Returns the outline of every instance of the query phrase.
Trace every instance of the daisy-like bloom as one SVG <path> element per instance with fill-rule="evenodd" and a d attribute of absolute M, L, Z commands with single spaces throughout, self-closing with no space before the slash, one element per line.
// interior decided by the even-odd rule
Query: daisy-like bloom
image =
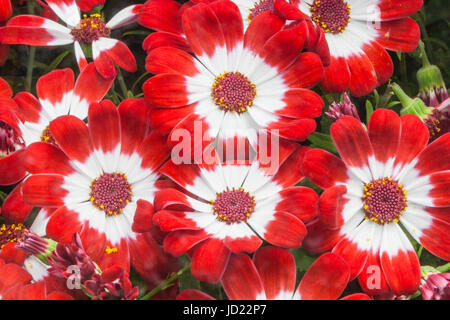
<path fill-rule="evenodd" d="M 179 48 L 165 46 L 151 50 L 147 58 L 147 70 L 157 75 L 147 80 L 143 87 L 144 94 L 147 101 L 155 107 L 150 115 L 153 127 L 160 132 L 171 132 L 168 143 L 175 145 L 173 134 L 185 130 L 190 133 L 194 133 L 194 126 L 198 124 L 202 131 L 203 141 L 203 150 L 217 136 L 219 140 L 226 141 L 237 137 L 242 141 L 247 141 L 254 147 L 257 143 L 257 131 L 266 131 L 277 130 L 280 137 L 298 141 L 304 140 L 316 129 L 315 117 L 320 116 L 324 104 L 320 96 L 310 90 L 304 89 L 316 85 L 322 76 L 322 65 L 320 57 L 314 53 L 302 51 L 306 40 L 306 23 L 284 30 L 284 21 L 271 12 L 260 13 L 244 34 L 242 18 L 236 5 L 230 1 L 222 0 L 208 4 L 197 4 L 185 10 L 182 16 L 182 28 L 194 56 Z"/>
<path fill-rule="evenodd" d="M 419 287 L 421 275 L 419 260 L 405 232 L 436 256 L 446 260 L 450 259 L 449 189 L 450 177 L 450 134 L 443 135 L 427 146 L 429 135 L 427 128 L 418 117 L 409 114 L 399 117 L 394 111 L 379 108 L 372 114 L 367 129 L 354 117 L 344 116 L 332 125 L 330 132 L 341 159 L 323 150 L 314 149 L 307 152 L 301 170 L 309 180 L 325 190 L 319 198 L 320 213 L 317 220 L 308 225 L 308 233 L 303 246 L 311 252 L 321 252 L 331 250 L 345 259 L 351 268 L 351 278 L 359 277 L 359 283 L 365 292 L 375 295 L 385 294 L 391 290 L 395 295 L 406 295 L 414 293 Z"/>
<path fill-rule="evenodd" d="M 0 274 L 2 275 L 0 278 L 0 300 L 73 300 L 72 296 L 65 292 L 56 290 L 49 289 L 45 282 L 35 280 L 33 275 L 19 265 L 12 263 L 7 263 L 0 258 Z"/>
<path fill-rule="evenodd" d="M 304 0 L 292 5 L 286 4 L 291 9 L 287 11 L 293 19 L 304 19 L 304 15 L 308 15 L 313 22 L 325 32 L 325 37 L 330 51 L 331 59 L 330 65 L 324 69 L 324 76 L 321 82 L 322 87 L 328 92 L 343 92 L 347 90 L 354 96 L 363 96 L 369 94 L 378 86 L 389 80 L 393 73 L 393 62 L 386 49 L 399 52 L 409 52 L 415 49 L 420 38 L 420 31 L 416 22 L 409 17 L 421 8 L 423 0 L 400 0 L 396 1 L 386 0 Z"/>
<path fill-rule="evenodd" d="M 88 64 L 81 46 L 92 45 L 92 56 L 98 72 L 105 78 L 109 79 L 114 78 L 116 74 L 115 63 L 120 67 L 130 72 L 135 72 L 137 68 L 135 58 L 125 43 L 109 37 L 112 30 L 133 22 L 137 19 L 141 5 L 132 5 L 121 10 L 106 23 L 100 14 L 86 15 L 81 16 L 80 11 L 75 0 L 46 0 L 48 5 L 68 27 L 40 16 L 28 15 L 19 15 L 10 19 L 5 27 L 0 28 L 0 42 L 11 44 L 22 44 L 36 46 L 52 46 L 65 45 L 73 43 L 76 59 L 81 70 Z"/>
<path fill-rule="evenodd" d="M 298 147 L 285 153 L 274 173 L 258 160 L 252 162 L 242 161 L 221 163 L 213 147 L 206 151 L 211 157 L 211 161 L 198 164 L 175 164 L 170 160 L 161 168 L 161 172 L 178 184 L 181 189 L 167 188 L 158 192 L 155 197 L 155 214 L 153 220 L 162 230 L 170 232 L 164 239 L 164 249 L 176 257 L 188 251 L 192 259 L 191 272 L 199 280 L 214 283 L 220 280 L 232 253 L 255 252 L 261 245 L 263 239 L 274 245 L 289 248 L 296 248 L 300 246 L 307 230 L 303 222 L 311 221 L 317 214 L 318 195 L 310 188 L 294 185 L 303 178 L 299 168 L 307 147 Z"/>
<path fill-rule="evenodd" d="M 153 210 L 153 197 L 159 186 L 157 170 L 168 156 L 166 141 L 154 133 L 148 134 L 148 107 L 140 100 L 129 99 L 121 103 L 118 108 L 108 100 L 92 104 L 89 109 L 88 118 L 89 127 L 80 119 L 72 115 L 62 116 L 52 121 L 49 126 L 49 131 L 57 146 L 47 143 L 40 142 L 30 145 L 26 150 L 25 167 L 31 174 L 25 181 L 22 189 L 25 202 L 29 205 L 57 209 L 51 213 L 46 228 L 47 237 L 63 243 L 71 243 L 74 232 L 78 232 L 87 254 L 104 270 L 115 263 L 128 272 L 131 264 L 148 282 L 150 288 L 158 285 L 167 275 L 176 268 L 176 261 L 164 253 L 152 235 L 151 225 Z"/>
<path fill-rule="evenodd" d="M 246 254 L 233 255 L 230 259 L 228 266 L 222 278 L 221 283 L 227 295 L 230 300 L 335 300 L 339 298 L 346 287 L 350 277 L 349 267 L 343 259 L 332 253 L 326 253 L 315 260 L 302 278 L 297 288 L 295 288 L 297 271 L 295 259 L 291 252 L 285 249 L 269 246 L 260 249 L 254 254 L 252 259 Z M 212 297 L 198 290 L 188 289 L 183 291 L 177 296 L 177 300 L 202 300 L 213 299 Z M 367 295 L 360 293 L 355 293 L 342 298 L 342 300 L 371 300 Z"/>
<path fill-rule="evenodd" d="M 102 99 L 112 84 L 113 80 L 106 80 L 97 73 L 94 64 L 90 63 L 83 70 L 75 82 L 74 73 L 70 68 L 55 70 L 39 78 L 36 85 L 37 98 L 28 92 L 19 92 L 11 100 L 12 90 L 5 81 L 0 81 L 0 106 L 0 147 L 2 151 L 0 157 L 0 185 L 8 185 L 16 183 L 23 179 L 26 173 L 23 163 L 23 157 L 26 147 L 35 142 L 41 141 L 56 144 L 48 129 L 51 121 L 60 116 L 70 114 L 82 119 L 87 117 L 89 105 Z M 26 219 L 32 207 L 23 202 L 21 188 L 23 183 L 19 183 L 8 196 L 3 204 L 2 211 L 3 216 L 10 222 L 23 223 Z M 40 219 L 45 219 L 47 210 L 44 210 Z"/>

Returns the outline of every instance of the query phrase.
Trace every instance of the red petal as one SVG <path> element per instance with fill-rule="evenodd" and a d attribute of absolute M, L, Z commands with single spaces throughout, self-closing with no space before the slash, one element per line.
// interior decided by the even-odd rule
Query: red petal
<path fill-rule="evenodd" d="M 178 34 L 183 32 L 178 24 L 177 16 L 181 6 L 178 2 L 174 1 L 156 0 L 146 1 L 142 8 L 138 20 L 139 24 L 150 29 L 156 30 L 160 30 Z"/>
<path fill-rule="evenodd" d="M 394 2 L 389 0 L 381 0 L 377 2 L 377 6 L 380 11 L 380 18 L 383 20 L 392 20 L 400 18 L 407 17 L 413 14 L 419 10 L 422 6 L 424 0 L 399 0 Z"/>
<path fill-rule="evenodd" d="M 343 197 L 347 192 L 347 188 L 342 185 L 338 185 L 327 189 L 321 194 L 320 199 L 320 212 L 319 217 L 320 221 L 328 227 L 332 229 L 340 228 L 344 223 L 343 213 L 344 207 L 349 200 Z"/>
<path fill-rule="evenodd" d="M 224 36 L 225 42 L 228 52 L 230 52 L 238 43 L 243 41 L 244 30 L 242 17 L 238 7 L 231 1 L 224 0 L 220 1 L 211 2 L 210 7 L 213 11 L 218 19 Z"/>
<path fill-rule="evenodd" d="M 291 66 L 284 72 L 282 76 L 285 81 L 286 85 L 292 88 L 311 88 L 319 83 L 323 76 L 324 69 L 321 61 L 318 55 L 310 52 L 306 52 L 301 54 L 295 63 Z"/>
<path fill-rule="evenodd" d="M 332 253 L 325 253 L 316 260 L 309 268 L 303 277 L 297 289 L 300 295 L 302 300 L 336 300 L 342 293 L 346 287 L 350 277 L 349 267 L 342 258 Z"/>
<path fill-rule="evenodd" d="M 324 189 L 332 187 L 337 182 L 344 182 L 348 180 L 347 169 L 343 161 L 334 155 L 321 149 L 311 149 L 306 152 L 301 169 L 305 176 L 315 184 Z"/>
<path fill-rule="evenodd" d="M 320 96 L 314 92 L 310 90 L 304 89 L 293 89 L 286 91 L 282 100 L 286 105 L 281 109 L 276 110 L 274 114 L 278 114 L 282 116 L 296 118 L 313 118 L 318 117 L 322 114 L 322 110 L 324 103 Z"/>
<path fill-rule="evenodd" d="M 316 217 L 318 213 L 318 202 L 319 198 L 316 192 L 310 188 L 299 186 L 295 186 L 284 189 L 278 193 L 281 199 L 278 203 L 275 208 L 276 211 L 282 211 L 287 212 L 295 216 L 301 220 L 306 223 L 310 221 Z"/>
<path fill-rule="evenodd" d="M 230 259 L 228 266 L 222 278 L 222 286 L 230 300 L 256 300 L 258 296 L 262 294 L 264 291 L 263 285 L 253 262 L 247 255 L 242 254 L 238 255 L 233 255 Z"/>
<path fill-rule="evenodd" d="M 244 38 L 244 46 L 255 53 L 259 53 L 262 49 L 267 40 L 269 39 L 278 32 L 279 32 L 284 25 L 284 21 L 270 11 L 265 11 L 258 15 L 250 24 L 245 33 Z"/>
<path fill-rule="evenodd" d="M 22 186 L 23 182 L 19 183 L 9 194 L 4 201 L 2 205 L 1 215 L 9 222 L 20 223 L 24 223 L 34 206 L 30 206 L 24 202 L 23 197 L 22 190 Z"/>
<path fill-rule="evenodd" d="M 130 269 L 130 254 L 129 250 L 128 239 L 122 238 L 119 243 L 112 244 L 109 240 L 106 240 L 106 248 L 117 249 L 117 251 L 109 253 L 104 251 L 102 255 L 97 262 L 102 271 L 108 268 L 117 266 L 123 268 L 128 273 Z"/>
<path fill-rule="evenodd" d="M 92 152 L 92 147 L 88 128 L 84 122 L 75 116 L 68 115 L 66 116 L 62 116 L 52 121 L 49 126 L 50 131 L 59 146 L 70 159 L 78 161 L 82 163 L 86 161 Z"/>
<path fill-rule="evenodd" d="M 63 188 L 64 180 L 64 176 L 53 174 L 35 174 L 27 178 L 24 183 L 22 189 L 25 202 L 29 204 L 29 205 L 49 207 L 58 207 L 64 205 L 64 198 L 69 192 Z"/>
<path fill-rule="evenodd" d="M 5 244 L 4 244 L 0 251 L 0 259 L 1 259 L 6 263 L 13 263 L 17 265 L 22 266 L 24 262 L 28 255 L 25 251 L 16 248 L 17 243 L 15 242 L 10 242 Z"/>
<path fill-rule="evenodd" d="M 368 57 L 363 53 L 359 54 L 354 54 L 347 57 L 347 64 L 351 74 L 350 79 L 349 89 L 351 94 L 356 97 L 359 97 L 367 95 L 374 90 L 378 83 L 377 75 L 373 66 Z"/>
<path fill-rule="evenodd" d="M 401 123 L 400 118 L 394 111 L 385 109 L 378 109 L 372 113 L 368 126 L 369 135 L 370 139 L 376 159 L 381 162 L 386 163 L 390 159 L 395 157 L 399 144 L 401 128 Z"/>
<path fill-rule="evenodd" d="M 329 250 L 333 248 L 337 242 L 344 236 L 340 233 L 340 229 L 330 229 L 318 219 L 307 225 L 307 229 L 308 233 L 303 242 L 302 246 L 307 250 L 314 253 L 324 252 Z"/>
<path fill-rule="evenodd" d="M 196 66 L 195 59 L 193 56 L 182 50 L 176 48 L 170 47 L 159 47 L 149 52 L 146 59 L 146 70 L 151 73 L 156 74 L 161 74 L 165 73 L 178 74 L 184 75 L 192 77 L 199 73 L 199 72 Z"/>
<path fill-rule="evenodd" d="M 331 57 L 330 64 L 324 68 L 324 73 L 321 84 L 324 89 L 329 92 L 336 92 L 340 93 L 343 92 L 349 88 L 351 77 L 350 69 L 345 58 L 343 57 Z"/>
<path fill-rule="evenodd" d="M 130 239 L 129 243 L 131 263 L 134 269 L 149 283 L 154 286 L 158 285 L 168 277 L 172 273 L 177 271 L 178 267 L 177 259 L 168 255 L 168 254 L 163 251 L 162 247 L 157 244 L 150 234 L 151 233 L 145 232 L 147 233 L 137 234 L 135 239 Z"/>
<path fill-rule="evenodd" d="M 19 114 L 23 117 L 24 121 L 39 123 L 41 109 L 42 109 L 41 105 L 38 99 L 28 92 L 20 92 L 15 95 L 14 100 L 19 108 Z"/>
<path fill-rule="evenodd" d="M 26 173 L 23 163 L 24 162 L 25 150 L 21 149 L 14 152 L 10 154 L 0 158 L 0 185 L 10 185 L 18 182 L 25 177 Z"/>
<path fill-rule="evenodd" d="M 72 70 L 68 68 L 59 70 L 55 70 L 39 78 L 36 84 L 36 88 L 37 94 L 40 100 L 49 102 L 53 107 L 56 107 L 56 104 L 62 102 L 65 96 L 73 90 L 74 86 L 74 74 Z"/>
<path fill-rule="evenodd" d="M 111 152 L 117 147 L 120 142 L 120 125 L 119 114 L 115 105 L 110 100 L 105 100 L 99 103 L 95 103 L 91 104 L 88 114 L 88 120 L 89 126 L 88 126 L 93 146 L 96 150 L 102 150 L 104 153 Z"/>
<path fill-rule="evenodd" d="M 144 84 L 143 89 L 145 97 L 150 104 L 165 107 L 178 107 L 187 105 L 189 102 L 186 85 L 186 80 L 184 76 L 175 74 L 160 74 L 162 75 L 157 75 L 147 80 Z"/>
<path fill-rule="evenodd" d="M 212 9 L 208 6 L 202 3 L 200 3 L 193 7 L 186 9 L 182 17 L 182 23 L 184 32 L 193 51 L 198 56 L 206 55 L 212 57 L 218 47 L 222 47 L 225 45 L 225 41 L 220 22 Z"/>
<path fill-rule="evenodd" d="M 431 144 L 430 144 L 419 154 L 417 163 L 414 169 L 418 169 L 421 175 L 424 175 L 440 171 L 450 170 L 450 134 L 446 134 L 433 141 Z"/>
<path fill-rule="evenodd" d="M 121 153 L 132 154 L 148 134 L 149 128 L 148 118 L 149 110 L 148 104 L 142 99 L 128 99 L 119 104 L 118 110 L 120 116 L 121 138 Z"/>
<path fill-rule="evenodd" d="M 185 51 L 190 52 L 192 51 L 186 39 L 182 36 L 176 34 L 165 32 L 155 32 L 147 36 L 143 42 L 142 46 L 145 51 L 149 52 L 157 48 L 162 47 L 171 47 L 179 49 Z"/>
<path fill-rule="evenodd" d="M 224 245 L 222 240 L 214 238 L 210 238 L 202 242 L 194 248 L 191 265 L 191 272 L 194 277 L 201 281 L 204 281 L 210 283 L 216 283 L 221 279 L 227 265 L 231 253 L 228 248 Z"/>
<path fill-rule="evenodd" d="M 24 165 L 28 172 L 33 173 L 51 173 L 63 175 L 68 175 L 73 174 L 74 170 L 71 165 L 69 159 L 66 155 L 60 148 L 48 143 L 41 142 L 37 142 L 32 144 L 26 149 Z"/>
<path fill-rule="evenodd" d="M 296 248 L 300 247 L 304 238 L 306 234 L 306 228 L 302 221 L 293 215 L 289 213 L 285 212 L 275 212 L 273 216 L 274 216 L 274 220 L 270 221 L 265 227 L 265 231 L 263 237 L 265 240 L 274 245 L 286 248 Z"/>
<path fill-rule="evenodd" d="M 253 260 L 263 284 L 263 285 L 267 300 L 272 300 L 281 294 L 288 293 L 294 293 L 295 289 L 296 275 L 296 265 L 294 257 L 288 250 L 270 246 L 266 246 L 257 251 L 254 255 Z"/>
<path fill-rule="evenodd" d="M 420 39 L 420 30 L 418 25 L 413 19 L 409 18 L 400 19 L 391 21 L 383 21 L 378 24 L 377 29 L 378 34 L 377 39 L 378 43 L 384 47 L 390 50 L 404 52 L 410 52 L 416 49 L 417 46 Z"/>
<path fill-rule="evenodd" d="M 133 232 L 145 232 L 150 230 L 153 225 L 153 217 L 154 209 L 152 204 L 145 200 L 139 199 L 137 202 L 137 206 L 132 227 Z"/>
<path fill-rule="evenodd" d="M 378 81 L 377 86 L 381 85 L 389 80 L 393 73 L 394 68 L 392 60 L 390 56 L 385 49 L 376 42 L 370 42 L 363 45 L 362 49 L 369 59 L 376 73 Z"/>
<path fill-rule="evenodd" d="M 370 141 L 366 129 L 363 127 L 361 122 L 355 118 L 348 116 L 344 116 L 332 125 L 330 129 L 331 136 L 341 157 L 348 166 L 357 167 L 361 168 L 368 165 L 368 159 L 373 153 Z"/>
<path fill-rule="evenodd" d="M 175 256 L 179 256 L 184 253 L 185 253 L 195 245 L 211 237 L 211 235 L 202 230 L 180 230 L 178 231 L 170 232 L 164 240 L 164 250 L 169 253 Z"/>
<path fill-rule="evenodd" d="M 53 213 L 48 222 L 46 230 L 46 235 L 56 241 L 66 243 L 70 243 L 73 239 L 73 234 L 80 231 L 82 226 L 81 222 L 79 220 L 77 212 L 69 210 L 64 206 L 62 206 Z"/>

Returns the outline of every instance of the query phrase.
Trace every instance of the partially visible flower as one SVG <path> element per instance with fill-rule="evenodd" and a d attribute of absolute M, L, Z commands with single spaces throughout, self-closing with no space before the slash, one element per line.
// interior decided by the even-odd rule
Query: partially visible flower
<path fill-rule="evenodd" d="M 313 149 L 306 152 L 301 169 L 308 179 L 324 190 L 319 199 L 320 212 L 317 220 L 308 224 L 308 233 L 302 245 L 311 252 L 322 252 L 330 250 L 344 258 L 351 268 L 351 279 L 357 278 L 364 292 L 373 295 L 382 295 L 391 291 L 396 295 L 411 295 L 419 288 L 421 276 L 420 264 L 416 252 L 405 232 L 436 256 L 446 260 L 450 260 L 450 226 L 448 217 L 450 172 L 450 134 L 443 135 L 428 145 L 429 135 L 427 128 L 418 117 L 408 114 L 399 117 L 393 110 L 378 109 L 372 113 L 367 128 L 359 121 L 346 115 L 331 125 L 330 134 L 342 159 L 321 149 Z"/>
<path fill-rule="evenodd" d="M 386 50 L 402 52 L 409 52 L 415 49 L 420 38 L 420 30 L 418 24 L 409 17 L 420 9 L 423 4 L 423 0 L 399 0 L 395 1 L 377 0 L 366 2 L 358 0 L 304 0 L 300 1 L 292 1 L 293 4 L 284 3 L 291 8 L 287 12 L 291 18 L 295 17 L 294 12 L 299 11 L 297 19 L 303 19 L 303 15 L 308 15 L 318 27 L 322 28 L 330 51 L 331 63 L 324 68 L 324 75 L 320 84 L 327 92 L 342 92 L 349 90 L 352 96 L 360 97 L 369 94 L 377 87 L 389 80 L 393 73 L 394 66 L 391 58 Z"/>
<path fill-rule="evenodd" d="M 25 268 L 13 263 L 6 263 L 0 258 L 0 300 L 73 300 L 73 297 L 66 292 L 50 289 L 44 281 L 36 280 Z"/>
<path fill-rule="evenodd" d="M 431 273 L 426 275 L 421 284 L 420 289 L 422 296 L 423 300 L 450 300 L 450 273 Z"/>
<path fill-rule="evenodd" d="M 449 97 L 447 88 L 446 88 L 440 69 L 435 65 L 431 65 L 426 54 L 423 42 L 420 40 L 419 45 L 422 62 L 422 66 L 417 72 L 417 78 L 419 86 L 419 97 L 424 101 L 427 106 L 433 107 L 437 107 L 445 100 Z"/>
<path fill-rule="evenodd" d="M 329 109 L 330 110 L 324 113 L 329 116 L 332 120 L 336 121 L 337 120 L 345 115 L 351 116 L 356 118 L 356 119 L 360 120 L 356 107 L 351 101 L 347 93 L 343 93 L 343 101 L 338 103 L 334 102 L 330 105 Z"/>
<path fill-rule="evenodd" d="M 325 253 L 314 261 L 300 281 L 299 285 L 295 289 L 297 271 L 295 259 L 290 251 L 276 247 L 266 246 L 258 250 L 253 256 L 253 260 L 246 254 L 233 255 L 223 276 L 221 283 L 227 295 L 230 300 L 259 300 L 263 299 L 272 300 L 335 300 L 339 298 L 346 287 L 350 277 L 349 267 L 343 259 L 332 253 Z M 198 290 L 186 289 L 177 296 L 177 300 L 204 300 L 213 298 Z M 361 293 L 357 293 L 340 298 L 344 300 L 370 300 L 369 296 Z"/>
<path fill-rule="evenodd" d="M 93 280 L 86 281 L 85 285 L 87 293 L 92 296 L 91 299 L 96 300 L 134 300 L 139 294 L 139 289 L 137 286 L 133 287 L 128 274 L 124 269 L 118 266 L 113 266 L 101 272 L 101 276 L 95 276 Z"/>
<path fill-rule="evenodd" d="M 427 106 L 423 100 L 418 97 L 414 98 L 410 98 L 398 84 L 394 83 L 390 86 L 400 101 L 403 107 L 400 113 L 403 114 L 413 114 L 417 116 L 425 123 L 429 130 L 430 134 L 430 140 L 432 141 L 444 134 L 450 132 L 450 98 L 446 99 L 439 104 L 433 107 Z"/>
<path fill-rule="evenodd" d="M 54 0 L 46 0 L 48 6 L 66 23 L 68 27 L 43 17 L 31 15 L 18 15 L 9 20 L 5 27 L 0 28 L 0 42 L 8 44 L 22 44 L 36 46 L 53 46 L 64 45 L 73 43 L 77 62 L 81 70 L 88 64 L 82 49 L 82 45 L 92 45 L 92 54 L 97 71 L 105 78 L 110 79 L 114 78 L 116 74 L 115 63 L 129 72 L 135 72 L 137 67 L 135 58 L 125 43 L 109 37 L 111 30 L 131 23 L 136 20 L 142 5 L 131 5 L 121 10 L 106 24 L 101 14 L 85 15 L 81 19 L 80 10 L 75 0 L 60 1 Z"/>

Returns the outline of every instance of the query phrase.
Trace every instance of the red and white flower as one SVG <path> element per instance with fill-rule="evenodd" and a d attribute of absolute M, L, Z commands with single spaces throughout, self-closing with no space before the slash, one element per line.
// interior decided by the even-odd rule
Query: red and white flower
<path fill-rule="evenodd" d="M 326 253 L 315 260 L 302 278 L 297 288 L 295 288 L 297 272 L 296 264 L 293 254 L 288 250 L 270 246 L 266 246 L 260 249 L 254 254 L 252 259 L 246 254 L 233 255 L 222 278 L 221 283 L 227 295 L 230 300 L 335 300 L 339 298 L 346 287 L 350 277 L 349 267 L 343 259 L 332 253 Z M 198 290 L 188 289 L 183 291 L 177 296 L 177 300 L 209 300 L 214 298 Z M 344 300 L 371 300 L 366 294 L 356 293 L 340 298 Z"/>
<path fill-rule="evenodd" d="M 147 57 L 146 66 L 147 70 L 157 75 L 147 80 L 143 87 L 145 98 L 154 107 L 150 116 L 153 125 L 159 132 L 175 132 L 178 128 L 193 133 L 195 123 L 199 123 L 205 138 L 204 149 L 215 138 L 226 141 L 238 137 L 256 147 L 258 130 L 266 131 L 277 130 L 280 137 L 303 142 L 317 127 L 314 118 L 320 116 L 324 104 L 319 95 L 307 89 L 318 83 L 322 76 L 322 63 L 320 57 L 314 53 L 301 51 L 308 40 L 304 31 L 307 27 L 305 22 L 284 30 L 285 21 L 269 11 L 258 15 L 244 34 L 242 18 L 237 6 L 230 1 L 222 0 L 208 4 L 200 3 L 184 10 L 181 19 L 183 35 L 169 32 L 155 32 L 150 41 L 156 45 L 147 44 L 152 48 Z M 182 46 L 172 45 L 165 41 L 162 47 L 158 34 L 164 37 L 176 36 L 182 39 L 185 35 L 189 49 L 185 51 Z M 174 7 L 172 16 L 181 8 Z M 168 143 L 175 145 L 172 139 L 170 134 Z M 172 3 L 165 1 L 151 1 L 158 3 Z M 141 19 L 146 17 L 144 9 Z M 186 52 L 192 51 L 194 56 Z"/>
<path fill-rule="evenodd" d="M 450 198 L 448 190 L 450 185 L 450 134 L 443 135 L 427 146 L 429 135 L 428 129 L 418 117 L 409 114 L 399 117 L 394 111 L 379 108 L 372 114 L 367 129 L 354 117 L 344 116 L 331 126 L 331 136 L 342 159 L 321 149 L 312 149 L 306 153 L 301 169 L 306 177 L 325 190 L 320 197 L 320 212 L 317 220 L 308 225 L 308 233 L 303 246 L 314 253 L 330 250 L 344 258 L 350 266 L 352 279 L 358 276 L 359 282 L 365 292 L 375 295 L 382 295 L 391 291 L 397 295 L 413 294 L 419 287 L 421 275 L 418 257 L 404 231 L 435 255 L 446 260 L 450 260 L 450 222 L 449 218 Z"/>
<path fill-rule="evenodd" d="M 46 236 L 60 242 L 69 244 L 74 233 L 78 232 L 88 255 L 103 269 L 116 264 L 128 271 L 131 264 L 149 283 L 152 287 L 158 284 L 176 267 L 174 259 L 166 255 L 151 234 L 154 193 L 159 189 L 157 168 L 169 157 L 165 140 L 153 133 L 148 134 L 148 109 L 143 101 L 131 99 L 123 101 L 117 109 L 109 100 L 91 104 L 88 115 L 89 127 L 80 119 L 72 115 L 61 116 L 50 123 L 49 130 L 57 146 L 42 142 L 34 143 L 27 148 L 25 158 L 25 167 L 31 174 L 25 181 L 22 189 L 25 202 L 30 205 L 57 209 L 50 214 L 46 229 Z M 133 225 L 134 220 L 139 222 Z"/>
<path fill-rule="evenodd" d="M 371 0 L 367 1 L 351 0 L 303 0 L 289 6 L 290 10 L 286 11 L 292 19 L 304 19 L 304 15 L 308 15 L 316 24 L 324 30 L 331 57 L 331 64 L 325 68 L 321 84 L 324 89 L 330 92 L 342 92 L 348 90 L 354 96 L 363 96 L 369 94 L 378 86 L 386 82 L 393 75 L 393 61 L 385 49 L 401 52 L 411 52 L 417 47 L 420 36 L 420 31 L 416 22 L 409 17 L 421 8 L 423 0 L 400 0 L 396 1 L 384 0 Z"/>
<path fill-rule="evenodd" d="M 19 182 L 25 177 L 26 171 L 23 165 L 23 158 L 26 147 L 35 142 L 41 141 L 49 143 L 55 143 L 49 131 L 50 122 L 60 116 L 70 114 L 82 119 L 87 117 L 89 105 L 102 99 L 112 85 L 113 80 L 106 80 L 97 73 L 94 64 L 90 63 L 82 71 L 75 82 L 73 71 L 69 68 L 53 71 L 39 78 L 36 85 L 37 98 L 28 92 L 19 92 L 11 99 L 13 93 L 9 86 L 6 82 L 1 82 L 5 98 L 0 98 L 0 130 L 6 130 L 6 134 L 2 135 L 4 140 L 3 155 L 0 159 L 0 184 L 7 185 Z M 23 202 L 21 188 L 22 182 L 8 195 L 3 204 L 3 215 L 9 222 L 24 223 L 32 207 Z M 46 212 L 41 212 L 38 219 L 45 219 Z"/>
<path fill-rule="evenodd" d="M 25 268 L 13 263 L 6 263 L 0 258 L 0 273 L 3 277 L 0 277 L 0 300 L 73 300 L 73 297 L 66 292 L 49 289 L 45 282 L 34 279 L 33 275 L 29 273 Z"/>
<path fill-rule="evenodd" d="M 8 44 L 23 44 L 35 46 L 54 46 L 65 45 L 73 43 L 77 62 L 81 70 L 88 64 L 82 49 L 82 45 L 92 45 L 92 54 L 96 68 L 101 75 L 108 79 L 114 78 L 116 74 L 115 63 L 122 68 L 130 72 L 135 72 L 137 67 L 135 58 L 125 43 L 109 37 L 111 30 L 126 25 L 135 21 L 142 5 L 131 5 L 121 10 L 106 23 L 100 14 L 94 14 L 90 16 L 85 15 L 81 18 L 80 10 L 75 0 L 46 0 L 48 5 L 68 27 L 43 17 L 31 15 L 18 15 L 9 20 L 5 27 L 0 28 L 0 42 Z"/>
<path fill-rule="evenodd" d="M 244 161 L 220 163 L 219 159 L 213 148 L 209 149 L 212 161 L 199 164 L 175 164 L 171 159 L 161 168 L 161 172 L 178 184 L 181 189 L 169 188 L 159 191 L 155 197 L 155 214 L 153 220 L 162 230 L 170 232 L 164 239 L 164 249 L 175 256 L 188 252 L 192 259 L 191 272 L 199 280 L 214 283 L 220 280 L 232 253 L 255 252 L 261 245 L 263 239 L 274 245 L 289 248 L 296 248 L 301 245 L 306 231 L 304 222 L 310 221 L 316 216 L 318 196 L 311 188 L 294 185 L 303 178 L 299 168 L 307 147 L 299 147 L 284 154 L 274 173 L 269 171 L 258 159 L 251 163 Z"/>

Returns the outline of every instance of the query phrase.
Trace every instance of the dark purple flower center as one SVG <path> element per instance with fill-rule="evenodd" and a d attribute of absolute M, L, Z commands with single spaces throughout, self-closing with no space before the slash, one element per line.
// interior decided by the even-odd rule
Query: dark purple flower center
<path fill-rule="evenodd" d="M 16 146 L 19 145 L 23 145 L 16 132 L 10 125 L 5 122 L 0 120 L 0 157 L 8 155 L 16 150 Z"/>
<path fill-rule="evenodd" d="M 113 172 L 115 173 L 105 173 L 92 182 L 91 187 L 90 200 L 95 207 L 103 211 L 108 215 L 115 215 L 122 213 L 123 209 L 131 200 L 132 191 L 131 193 L 132 186 L 128 183 L 126 175 L 122 173 Z"/>
<path fill-rule="evenodd" d="M 250 11 L 250 12 L 248 16 L 249 21 L 251 21 L 255 18 L 261 13 L 265 11 L 273 11 L 274 9 L 274 0 L 261 0 L 259 1 L 254 3 L 254 7 L 248 10 Z"/>
<path fill-rule="evenodd" d="M 239 72 L 224 72 L 224 73 L 216 77 L 215 81 L 212 87 L 211 95 L 215 104 L 218 105 L 221 110 L 242 113 L 246 111 L 249 106 L 253 105 L 253 101 L 256 96 L 256 86 L 250 82 L 248 78 Z"/>
<path fill-rule="evenodd" d="M 101 37 L 107 37 L 110 35 L 111 31 L 106 25 L 103 19 L 100 14 L 94 14 L 89 16 L 88 18 L 85 14 L 84 17 L 80 22 L 79 26 L 75 27 L 71 29 L 71 34 L 74 38 L 74 40 L 79 42 L 82 44 L 89 44 L 96 40 L 97 40 Z"/>
<path fill-rule="evenodd" d="M 230 224 L 242 222 L 246 222 L 254 210 L 255 206 L 254 196 L 252 196 L 247 192 L 245 192 L 242 188 L 229 190 L 227 187 L 227 190 L 217 194 L 215 201 L 211 201 L 214 209 L 214 213 L 219 221 L 226 222 L 224 223 Z"/>
<path fill-rule="evenodd" d="M 8 243 L 16 243 L 21 240 L 24 235 L 24 233 L 27 229 L 22 224 L 18 223 L 20 224 L 14 224 L 8 225 L 4 224 L 0 226 L 0 249 L 1 249 Z"/>
<path fill-rule="evenodd" d="M 397 222 L 407 206 L 406 199 L 406 192 L 401 184 L 391 178 L 380 178 L 364 185 L 363 200 L 365 214 L 366 218 L 379 224 L 383 224 L 393 222 Z"/>
<path fill-rule="evenodd" d="M 48 125 L 43 131 L 41 135 L 41 142 L 44 142 L 55 145 L 55 146 L 57 145 L 56 141 L 53 136 L 52 136 Z"/>
<path fill-rule="evenodd" d="M 350 8 L 348 3 L 342 0 L 316 0 L 311 6 L 310 10 L 312 15 L 312 20 L 316 22 L 326 33 L 331 33 L 335 34 L 343 32 L 346 28 L 349 22 L 350 18 Z"/>

